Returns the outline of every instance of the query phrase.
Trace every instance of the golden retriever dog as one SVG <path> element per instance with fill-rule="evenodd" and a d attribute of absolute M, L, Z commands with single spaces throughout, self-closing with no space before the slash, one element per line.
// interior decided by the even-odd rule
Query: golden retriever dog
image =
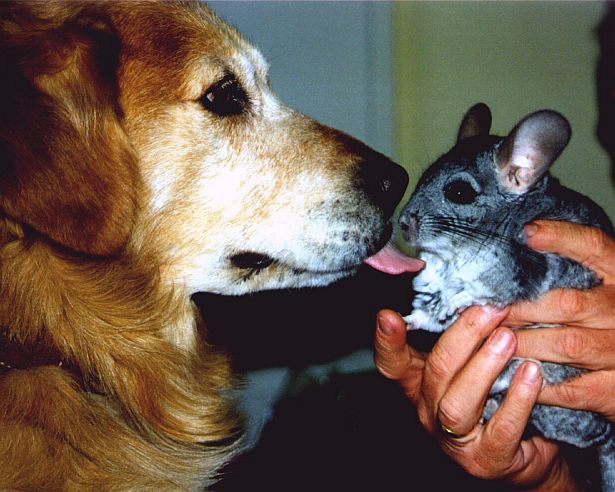
<path fill-rule="evenodd" d="M 240 425 L 228 393 L 233 384 L 226 357 L 211 347 L 190 295 L 203 291 L 234 295 L 265 289 L 324 285 L 349 275 L 389 240 L 391 215 L 408 182 L 403 169 L 356 140 L 288 108 L 270 90 L 265 60 L 258 51 L 200 2 L 54 2 L 0 3 L 0 489 L 33 491 L 197 490 L 210 487 L 224 464 L 237 452 Z"/>

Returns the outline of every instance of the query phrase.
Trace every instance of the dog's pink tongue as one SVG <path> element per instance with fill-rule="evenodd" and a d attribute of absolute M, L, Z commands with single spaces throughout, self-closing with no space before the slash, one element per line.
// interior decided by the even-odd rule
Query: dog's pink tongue
<path fill-rule="evenodd" d="M 374 255 L 368 258 L 365 263 L 377 270 L 392 275 L 396 275 L 408 272 L 416 272 L 423 268 L 425 264 L 422 260 L 406 256 L 391 243 L 388 243 L 384 248 Z"/>

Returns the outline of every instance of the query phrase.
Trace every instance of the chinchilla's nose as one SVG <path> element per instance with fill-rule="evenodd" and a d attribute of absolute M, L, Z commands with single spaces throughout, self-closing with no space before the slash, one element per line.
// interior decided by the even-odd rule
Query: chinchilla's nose
<path fill-rule="evenodd" d="M 414 214 L 403 211 L 399 219 L 399 224 L 403 234 L 404 239 L 411 244 L 415 241 L 417 237 L 418 223 L 418 218 Z"/>
<path fill-rule="evenodd" d="M 360 164 L 359 175 L 367 194 L 373 202 L 383 210 L 386 216 L 392 215 L 397 205 L 402 198 L 408 184 L 409 179 L 405 170 L 400 166 L 389 159 L 385 156 L 372 150 L 368 155 L 365 156 Z"/>

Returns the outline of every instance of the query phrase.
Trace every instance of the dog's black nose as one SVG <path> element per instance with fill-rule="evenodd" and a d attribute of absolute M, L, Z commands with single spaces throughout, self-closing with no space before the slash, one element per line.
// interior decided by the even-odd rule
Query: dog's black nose
<path fill-rule="evenodd" d="M 387 216 L 392 215 L 397 205 L 403 196 L 409 181 L 408 175 L 404 169 L 383 155 L 375 152 L 372 155 L 362 161 L 359 173 L 365 190 L 373 202 L 380 207 L 381 207 Z"/>

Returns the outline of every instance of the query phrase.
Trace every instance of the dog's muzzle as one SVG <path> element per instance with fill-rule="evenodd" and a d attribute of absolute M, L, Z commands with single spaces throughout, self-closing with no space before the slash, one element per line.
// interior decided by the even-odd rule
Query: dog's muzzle
<path fill-rule="evenodd" d="M 403 196 L 409 181 L 408 175 L 403 168 L 389 159 L 385 156 L 370 149 L 369 154 L 372 155 L 365 156 L 359 166 L 359 176 L 360 182 L 371 201 L 382 210 L 385 217 L 390 217 L 394 212 L 397 205 Z"/>

